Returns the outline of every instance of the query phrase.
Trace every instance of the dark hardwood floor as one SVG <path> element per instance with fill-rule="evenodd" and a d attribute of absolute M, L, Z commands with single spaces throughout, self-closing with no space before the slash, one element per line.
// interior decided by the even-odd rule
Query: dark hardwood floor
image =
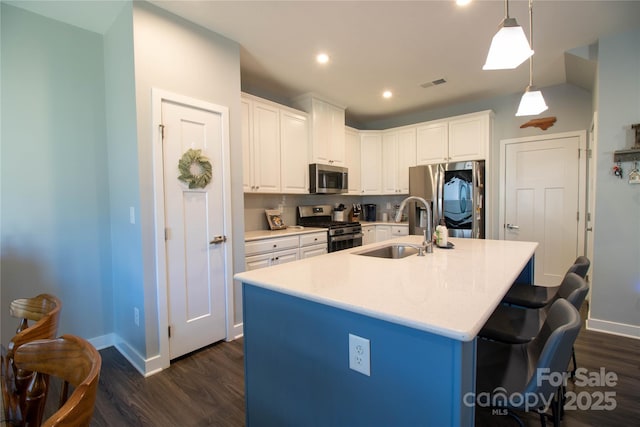
<path fill-rule="evenodd" d="M 103 363 L 97 400 L 92 426 L 241 426 L 245 425 L 243 357 L 242 340 L 231 342 L 220 342 L 172 362 L 170 368 L 148 378 L 143 377 L 113 348 L 102 350 Z M 618 379 L 616 387 L 577 387 L 570 379 L 568 389 L 578 393 L 585 392 L 614 391 L 617 406 L 613 411 L 595 410 L 566 410 L 562 425 L 568 427 L 636 425 L 640 419 L 640 341 L 586 330 L 582 328 L 575 346 L 578 366 L 585 368 L 590 372 L 598 372 L 602 367 L 617 374 Z M 510 417 L 494 415 L 487 411 L 477 411 L 476 426 L 516 426 L 516 422 Z M 520 414 L 525 426 L 537 426 L 541 425 L 536 414 Z M 586 396 L 580 404 L 586 403 Z"/>

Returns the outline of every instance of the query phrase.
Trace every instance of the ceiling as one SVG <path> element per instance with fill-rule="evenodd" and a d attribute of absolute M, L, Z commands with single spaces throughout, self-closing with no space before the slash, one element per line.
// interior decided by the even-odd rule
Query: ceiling
<path fill-rule="evenodd" d="M 529 68 L 526 62 L 514 70 L 482 71 L 491 40 L 505 15 L 503 1 L 475 0 L 465 7 L 458 7 L 454 1 L 222 1 L 150 0 L 157 6 L 235 41 L 241 45 L 241 74 L 243 90 L 281 101 L 312 91 L 345 107 L 351 123 L 364 123 L 408 113 L 524 91 L 529 79 Z M 637 28 L 640 15 L 640 1 L 560 1 L 536 0 L 533 5 L 534 29 L 534 84 L 540 88 L 568 82 L 589 88 L 589 73 L 595 69 L 592 45 L 602 36 Z M 119 2 L 111 1 L 60 2 L 62 1 L 15 1 L 11 3 L 96 32 L 104 32 L 117 12 Z M 528 2 L 511 0 L 508 13 L 529 33 Z M 315 62 L 315 56 L 320 50 L 330 55 L 330 63 L 321 66 Z M 424 88 L 420 86 L 437 79 L 446 79 L 445 84 Z M 389 100 L 381 97 L 383 90 L 391 90 L 394 95 Z M 584 54 L 567 56 L 567 52 L 573 49 Z"/>

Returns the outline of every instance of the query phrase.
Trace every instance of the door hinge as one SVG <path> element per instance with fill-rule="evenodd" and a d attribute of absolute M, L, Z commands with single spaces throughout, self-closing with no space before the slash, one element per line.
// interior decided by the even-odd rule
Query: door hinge
<path fill-rule="evenodd" d="M 592 158 L 592 156 L 593 150 L 591 149 L 587 149 L 586 152 L 587 154 L 587 158 Z"/>
<path fill-rule="evenodd" d="M 579 210 L 576 215 L 576 219 L 579 223 L 580 217 L 580 215 Z"/>
<path fill-rule="evenodd" d="M 164 233 L 164 237 L 165 241 L 169 240 L 170 230 L 169 228 L 165 228 Z"/>
<path fill-rule="evenodd" d="M 165 125 L 161 124 L 159 124 L 159 126 L 161 133 L 161 139 L 164 140 L 164 133 Z"/>
<path fill-rule="evenodd" d="M 171 338 L 171 326 L 168 326 L 168 337 Z"/>

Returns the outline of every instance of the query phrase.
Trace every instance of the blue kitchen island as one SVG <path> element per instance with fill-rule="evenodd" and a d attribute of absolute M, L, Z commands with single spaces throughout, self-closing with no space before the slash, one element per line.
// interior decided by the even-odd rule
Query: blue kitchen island
<path fill-rule="evenodd" d="M 370 249 L 395 243 L 420 244 L 421 236 L 406 236 L 401 238 L 235 275 L 243 284 L 246 410 L 248 426 L 468 426 L 474 425 L 473 393 L 475 386 L 475 337 L 510 286 L 533 259 L 537 243 L 452 238 L 456 249 L 435 248 L 432 254 L 395 259 L 378 258 L 358 255 Z M 368 340 L 369 375 L 350 369 L 349 334 Z"/>

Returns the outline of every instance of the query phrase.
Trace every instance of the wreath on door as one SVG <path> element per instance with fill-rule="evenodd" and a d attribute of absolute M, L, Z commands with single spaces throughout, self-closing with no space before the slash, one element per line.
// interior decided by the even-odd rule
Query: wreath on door
<path fill-rule="evenodd" d="M 190 149 L 184 153 L 184 154 L 178 163 L 178 167 L 180 174 L 177 178 L 188 185 L 189 189 L 200 188 L 204 188 L 208 185 L 212 178 L 212 166 L 208 158 L 202 155 L 201 150 L 197 149 Z"/>

